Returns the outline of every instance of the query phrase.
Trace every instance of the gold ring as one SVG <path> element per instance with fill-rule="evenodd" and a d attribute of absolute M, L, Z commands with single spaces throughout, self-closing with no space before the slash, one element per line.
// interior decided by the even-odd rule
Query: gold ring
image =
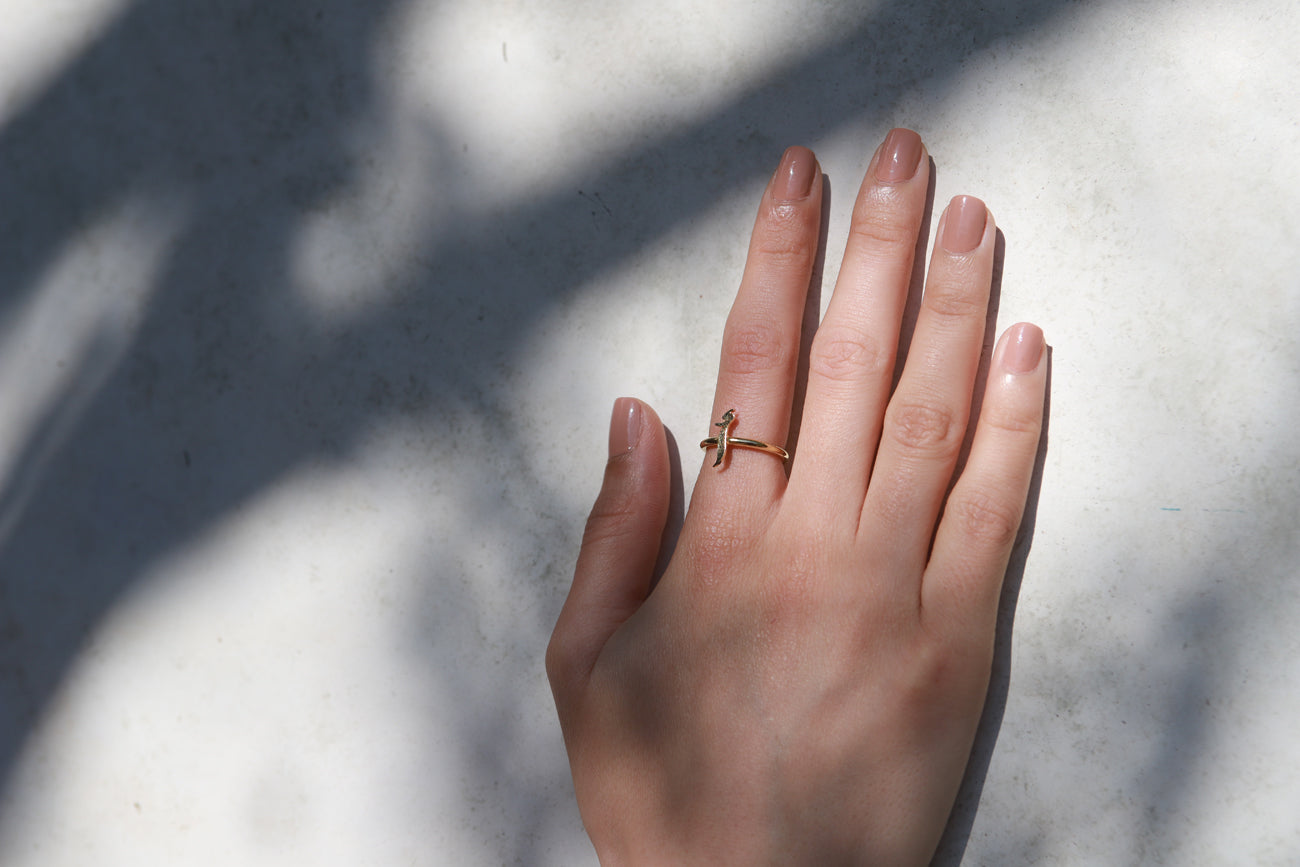
<path fill-rule="evenodd" d="M 789 459 L 789 454 L 784 448 L 761 441 L 730 436 L 729 429 L 736 419 L 734 409 L 729 409 L 723 416 L 721 421 L 713 425 L 722 429 L 718 436 L 711 437 L 701 440 L 700 447 L 706 450 L 711 447 L 717 447 L 716 460 L 712 466 L 717 467 L 721 465 L 726 455 L 728 449 L 732 447 L 750 449 L 764 452 L 779 457 L 783 462 Z"/>

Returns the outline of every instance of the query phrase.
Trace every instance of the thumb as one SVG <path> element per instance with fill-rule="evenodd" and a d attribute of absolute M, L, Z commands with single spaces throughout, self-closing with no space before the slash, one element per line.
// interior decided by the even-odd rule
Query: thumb
<path fill-rule="evenodd" d="M 602 487 L 587 521 L 572 586 L 557 622 L 546 655 L 547 672 L 557 695 L 570 684 L 584 684 L 608 638 L 640 607 L 649 593 L 670 503 L 670 473 L 666 437 L 661 421 L 650 407 L 631 397 L 615 400 L 609 434 L 609 452 Z"/>

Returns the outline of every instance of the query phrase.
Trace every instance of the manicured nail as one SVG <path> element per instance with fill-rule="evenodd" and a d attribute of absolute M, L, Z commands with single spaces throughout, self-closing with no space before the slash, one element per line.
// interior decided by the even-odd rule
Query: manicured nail
<path fill-rule="evenodd" d="M 1010 328 L 1005 335 L 1002 356 L 1003 365 L 1010 372 L 1016 374 L 1028 374 L 1037 369 L 1042 355 L 1044 344 L 1043 332 L 1035 325 L 1028 323 L 1018 323 Z"/>
<path fill-rule="evenodd" d="M 948 252 L 960 254 L 970 252 L 978 246 L 983 237 L 987 221 L 987 210 L 985 204 L 979 199 L 972 196 L 961 195 L 952 198 L 946 214 L 942 245 Z"/>
<path fill-rule="evenodd" d="M 895 128 L 888 133 L 883 144 L 876 174 L 878 179 L 883 182 L 898 182 L 910 179 L 916 174 L 921 157 L 922 145 L 920 136 L 910 129 Z"/>
<path fill-rule="evenodd" d="M 611 458 L 630 451 L 636 446 L 640 434 L 642 410 L 639 401 L 629 397 L 622 397 L 615 400 L 609 431 L 609 454 Z"/>
<path fill-rule="evenodd" d="M 804 199 L 810 194 L 816 171 L 816 159 L 812 151 L 805 147 L 795 146 L 786 150 L 775 176 L 774 195 L 777 200 L 792 201 Z"/>

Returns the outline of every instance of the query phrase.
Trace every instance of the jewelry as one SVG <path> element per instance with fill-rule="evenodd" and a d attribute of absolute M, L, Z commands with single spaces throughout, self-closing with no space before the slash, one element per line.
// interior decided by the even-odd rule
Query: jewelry
<path fill-rule="evenodd" d="M 721 465 L 730 447 L 743 448 L 761 451 L 779 457 L 783 462 L 789 459 L 789 454 L 784 448 L 761 441 L 730 436 L 729 429 L 736 419 L 734 409 L 729 409 L 723 416 L 721 421 L 713 424 L 721 429 L 720 435 L 707 438 L 700 443 L 700 447 L 706 450 L 710 447 L 717 447 L 716 460 L 712 466 L 717 467 Z"/>

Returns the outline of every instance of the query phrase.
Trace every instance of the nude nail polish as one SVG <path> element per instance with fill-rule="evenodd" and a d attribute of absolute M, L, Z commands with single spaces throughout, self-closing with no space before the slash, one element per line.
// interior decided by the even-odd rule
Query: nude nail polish
<path fill-rule="evenodd" d="M 1033 372 L 1038 366 L 1042 355 L 1044 344 L 1043 332 L 1035 325 L 1028 323 L 1019 323 L 1009 328 L 1003 339 L 1002 363 L 1008 372 L 1021 375 Z"/>
<path fill-rule="evenodd" d="M 946 214 L 942 240 L 942 245 L 948 252 L 960 254 L 972 251 L 979 245 L 983 237 L 987 222 L 987 208 L 981 200 L 972 196 L 960 195 L 952 198 Z"/>
<path fill-rule="evenodd" d="M 631 397 L 619 397 L 614 404 L 609 431 L 609 454 L 611 458 L 630 451 L 635 447 L 639 438 L 641 426 L 641 404 Z"/>
<path fill-rule="evenodd" d="M 889 183 L 904 181 L 914 177 L 919 166 L 922 149 L 921 137 L 911 129 L 895 128 L 888 133 L 881 148 L 881 155 L 877 164 L 876 175 L 878 180 Z"/>
<path fill-rule="evenodd" d="M 774 180 L 774 196 L 777 200 L 790 201 L 800 200 L 809 196 L 816 173 L 816 159 L 812 151 L 805 147 L 796 146 L 786 149 Z"/>

